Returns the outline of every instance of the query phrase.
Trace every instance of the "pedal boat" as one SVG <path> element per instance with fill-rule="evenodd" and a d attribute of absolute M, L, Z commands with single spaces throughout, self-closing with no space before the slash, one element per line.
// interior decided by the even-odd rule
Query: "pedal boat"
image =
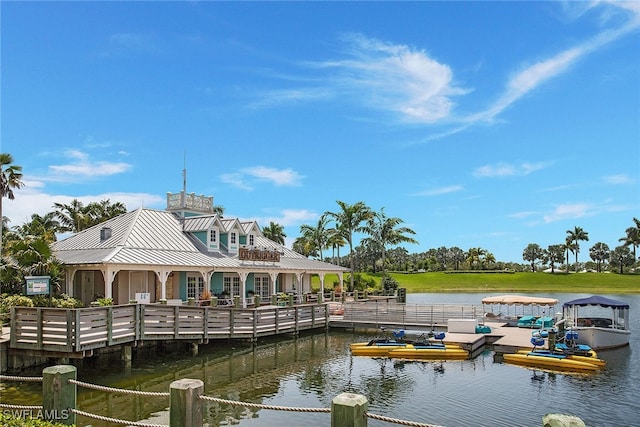
<path fill-rule="evenodd" d="M 606 365 L 606 361 L 599 359 L 594 351 L 592 351 L 587 355 L 582 355 L 568 354 L 560 352 L 543 349 L 536 349 L 531 351 L 527 350 L 520 350 L 517 354 L 526 354 L 531 355 L 549 357 L 558 357 L 562 358 L 563 355 L 565 359 L 571 361 L 575 361 L 582 362 L 594 365 L 598 368 L 602 368 Z"/>
<path fill-rule="evenodd" d="M 425 342 L 408 344 L 402 348 L 396 348 L 389 351 L 388 357 L 396 359 L 425 360 L 463 360 L 469 358 L 469 352 L 465 350 L 458 345 L 429 342 Z"/>
<path fill-rule="evenodd" d="M 397 349 L 404 349 L 409 345 L 411 345 L 404 341 L 392 339 L 374 339 L 368 342 L 352 343 L 350 346 L 351 354 L 355 356 L 384 357 L 388 357 L 390 351 Z"/>

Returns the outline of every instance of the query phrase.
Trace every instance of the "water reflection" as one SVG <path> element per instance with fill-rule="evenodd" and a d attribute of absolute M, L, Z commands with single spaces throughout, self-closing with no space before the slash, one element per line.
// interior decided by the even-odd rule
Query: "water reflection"
<path fill-rule="evenodd" d="M 540 426 L 543 415 L 550 412 L 572 413 L 593 426 L 634 426 L 640 409 L 635 397 L 640 393 L 640 351 L 638 339 L 640 306 L 640 296 L 631 296 L 634 333 L 631 347 L 598 353 L 608 363 L 603 371 L 591 376 L 568 375 L 524 368 L 494 362 L 492 350 L 484 350 L 471 361 L 400 361 L 350 356 L 349 343 L 368 340 L 368 335 L 346 331 L 304 335 L 296 339 L 264 340 L 256 347 L 235 342 L 217 341 L 201 347 L 198 356 L 190 356 L 185 345 L 137 353 L 130 370 L 125 371 L 117 358 L 90 361 L 79 367 L 78 378 L 86 382 L 134 390 L 167 392 L 172 381 L 185 378 L 201 379 L 205 384 L 205 394 L 219 398 L 283 406 L 328 408 L 336 395 L 343 392 L 354 392 L 368 396 L 370 412 L 412 421 L 449 426 Z M 111 417 L 136 421 L 141 420 L 168 425 L 168 398 L 144 397 L 103 392 L 79 388 L 78 406 L 81 410 Z M 202 412 L 210 426 L 232 425 L 268 427 L 285 425 L 326 426 L 330 424 L 329 414 L 287 412 L 251 409 L 206 401 Z M 41 384 L 6 382 L 0 390 L 2 402 L 33 405 L 41 403 Z M 108 426 L 108 424 L 78 416 L 78 426 Z M 388 423 L 369 419 L 370 427 L 389 427 Z M 42 375 L 40 370 L 24 375 Z M 447 300 L 447 294 L 437 296 Z"/>

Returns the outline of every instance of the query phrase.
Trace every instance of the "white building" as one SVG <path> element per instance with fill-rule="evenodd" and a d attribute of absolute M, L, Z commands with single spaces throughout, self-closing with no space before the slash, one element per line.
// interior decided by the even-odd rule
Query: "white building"
<path fill-rule="evenodd" d="M 251 294 L 260 295 L 263 301 L 268 301 L 271 295 L 282 292 L 306 293 L 311 291 L 311 275 L 319 275 L 322 292 L 333 289 L 334 281 L 342 282 L 345 268 L 305 257 L 263 236 L 257 222 L 221 217 L 214 213 L 213 197 L 199 196 L 184 192 L 167 194 L 167 207 L 165 211 L 143 208 L 116 217 L 53 244 L 54 255 L 66 266 L 66 293 L 81 300 L 87 305 L 98 298 L 113 298 L 114 304 L 124 304 L 134 299 L 153 303 L 162 300 L 177 300 L 198 299 L 206 288 L 214 295 L 229 297 L 239 296 L 245 307 Z"/>

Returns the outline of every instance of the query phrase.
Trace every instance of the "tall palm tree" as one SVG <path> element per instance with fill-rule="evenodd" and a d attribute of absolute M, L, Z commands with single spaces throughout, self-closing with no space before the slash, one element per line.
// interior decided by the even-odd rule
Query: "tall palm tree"
<path fill-rule="evenodd" d="M 61 227 L 61 231 L 65 232 L 67 231 L 76 233 L 86 228 L 85 224 L 88 222 L 85 204 L 78 199 L 74 199 L 68 204 L 55 202 L 53 206 L 55 209 L 54 214 L 60 223 Z"/>
<path fill-rule="evenodd" d="M 328 231 L 327 245 L 332 248 L 332 253 L 333 263 L 337 265 L 340 261 L 340 247 L 345 246 L 346 242 L 341 230 L 338 228 L 329 228 Z M 336 258 L 336 251 L 337 253 L 337 261 Z"/>
<path fill-rule="evenodd" d="M 389 217 L 385 214 L 384 207 L 378 212 L 373 213 L 367 221 L 366 232 L 371 236 L 363 240 L 371 240 L 377 244 L 373 247 L 380 247 L 382 258 L 382 264 L 383 274 L 386 273 L 386 246 L 391 245 L 398 245 L 402 243 L 407 243 L 418 244 L 417 240 L 407 235 L 416 235 L 415 231 L 410 228 L 402 226 L 403 220 L 396 217 Z"/>
<path fill-rule="evenodd" d="M 611 252 L 607 244 L 602 242 L 598 242 L 590 248 L 589 252 L 591 259 L 595 261 L 597 266 L 597 273 L 601 272 L 601 266 L 610 256 Z"/>
<path fill-rule="evenodd" d="M 268 226 L 262 229 L 262 234 L 267 238 L 279 244 L 284 245 L 286 236 L 283 226 L 272 221 L 271 221 Z"/>
<path fill-rule="evenodd" d="M 640 220 L 634 217 L 633 219 L 635 226 L 630 227 L 625 230 L 626 236 L 618 240 L 622 242 L 627 246 L 632 246 L 634 262 L 637 260 L 636 253 L 636 249 L 640 244 Z"/>
<path fill-rule="evenodd" d="M 329 221 L 327 214 L 324 214 L 319 217 L 316 227 L 304 224 L 300 226 L 300 232 L 304 238 L 311 242 L 312 242 L 318 253 L 321 261 L 323 261 L 323 250 L 328 247 L 328 234 L 327 225 Z"/>
<path fill-rule="evenodd" d="M 13 190 L 18 189 L 24 186 L 22 179 L 22 166 L 12 165 L 13 161 L 13 157 L 7 153 L 0 153 L 0 218 L 3 218 L 2 211 L 2 201 L 5 197 L 13 201 L 15 197 Z"/>
<path fill-rule="evenodd" d="M 42 216 L 35 214 L 31 214 L 31 221 L 27 222 L 20 226 L 14 227 L 14 229 L 20 237 L 35 236 L 40 236 L 50 243 L 56 242 L 56 233 L 60 231 L 61 227 L 60 224 L 56 218 L 54 212 L 50 212 Z"/>
<path fill-rule="evenodd" d="M 353 233 L 366 231 L 362 224 L 370 218 L 372 214 L 371 209 L 361 201 L 351 205 L 341 201 L 336 201 L 340 208 L 339 212 L 325 212 L 329 217 L 334 219 L 336 223 L 336 228 L 342 229 L 342 234 L 346 240 L 349 246 L 350 276 L 350 284 L 349 291 L 353 291 L 354 285 L 354 274 L 353 245 Z"/>
<path fill-rule="evenodd" d="M 478 248 L 470 248 L 468 252 L 467 261 L 472 270 L 473 268 L 474 270 L 474 265 L 479 264 L 481 268 L 482 266 L 482 261 L 483 257 L 486 253 L 486 250 L 485 250 L 480 247 L 476 247 Z"/>
<path fill-rule="evenodd" d="M 588 232 L 586 232 L 580 227 L 575 226 L 573 230 L 566 230 L 567 236 L 567 240 L 573 244 L 573 250 L 575 253 L 576 258 L 575 269 L 576 273 L 578 270 L 578 265 L 579 243 L 581 241 L 587 241 L 589 240 L 588 236 Z"/>

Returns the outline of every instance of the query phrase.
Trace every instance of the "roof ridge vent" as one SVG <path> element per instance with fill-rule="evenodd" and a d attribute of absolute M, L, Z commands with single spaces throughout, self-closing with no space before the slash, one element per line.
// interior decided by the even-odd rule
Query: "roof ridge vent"
<path fill-rule="evenodd" d="M 103 242 L 111 238 L 112 234 L 112 229 L 109 227 L 105 227 L 102 227 L 100 231 L 100 241 Z"/>

